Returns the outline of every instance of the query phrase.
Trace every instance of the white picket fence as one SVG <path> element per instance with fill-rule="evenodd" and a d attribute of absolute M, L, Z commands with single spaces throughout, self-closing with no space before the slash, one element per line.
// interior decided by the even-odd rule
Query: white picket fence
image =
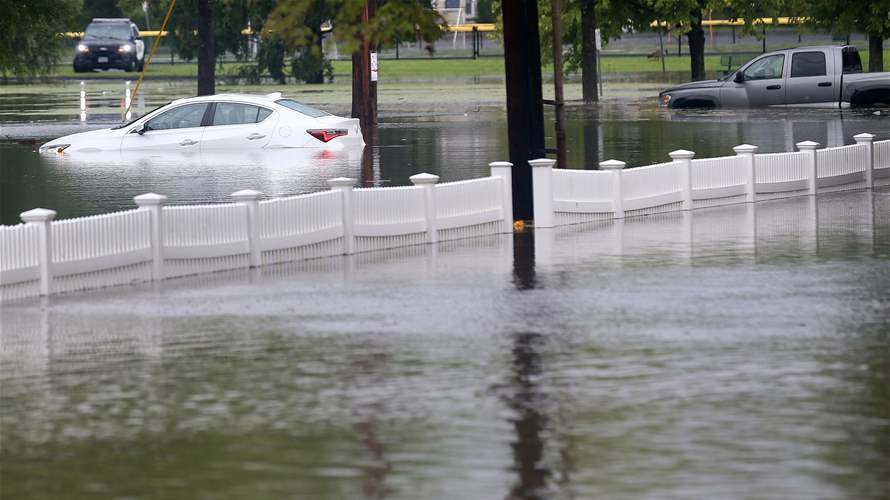
<path fill-rule="evenodd" d="M 512 231 L 512 180 L 509 163 L 492 163 L 490 177 L 438 185 L 438 176 L 427 174 L 412 176 L 413 186 L 385 188 L 354 189 L 355 179 L 341 178 L 329 180 L 330 191 L 261 201 L 262 193 L 246 190 L 233 193 L 234 203 L 166 207 L 166 196 L 149 193 L 134 199 L 139 208 L 110 214 L 56 221 L 53 210 L 35 209 L 22 214 L 24 224 L 0 227 L 0 299 L 44 295 L 73 290 L 198 274 L 208 272 L 259 266 L 302 259 L 347 254 Z"/>
<path fill-rule="evenodd" d="M 797 144 L 798 152 L 757 154 L 757 146 L 743 145 L 734 148 L 736 155 L 717 158 L 693 159 L 694 152 L 679 150 L 671 153 L 671 162 L 625 170 L 625 162 L 610 160 L 600 163 L 600 170 L 588 171 L 553 169 L 554 160 L 532 160 L 535 228 L 544 228 L 604 219 L 622 218 L 654 213 L 802 195 L 814 195 L 820 191 L 865 188 L 890 184 L 890 140 L 874 142 L 872 134 L 860 134 L 854 137 L 857 144 L 818 150 L 819 144 L 807 141 Z"/>

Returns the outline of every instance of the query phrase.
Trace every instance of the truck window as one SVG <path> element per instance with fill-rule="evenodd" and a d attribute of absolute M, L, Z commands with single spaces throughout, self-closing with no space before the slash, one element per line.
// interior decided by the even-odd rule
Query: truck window
<path fill-rule="evenodd" d="M 782 77 L 783 72 L 784 58 L 783 54 L 768 56 L 760 59 L 751 64 L 744 72 L 744 80 L 750 80 L 777 79 Z"/>
<path fill-rule="evenodd" d="M 826 61 L 825 54 L 820 51 L 815 51 L 811 52 L 800 52 L 792 55 L 791 78 L 800 77 L 822 76 L 827 74 L 826 69 Z"/>
<path fill-rule="evenodd" d="M 857 50 L 853 47 L 845 47 L 842 51 L 842 55 L 843 73 L 846 74 L 862 72 L 862 66 L 860 56 Z"/>

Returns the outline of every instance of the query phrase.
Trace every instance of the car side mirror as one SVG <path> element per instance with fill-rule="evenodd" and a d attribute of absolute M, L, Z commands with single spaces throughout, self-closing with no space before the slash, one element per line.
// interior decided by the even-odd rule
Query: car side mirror
<path fill-rule="evenodd" d="M 142 135 L 152 129 L 145 123 L 144 123 L 140 125 L 135 129 L 134 130 L 137 134 Z"/>
<path fill-rule="evenodd" d="M 744 75 L 742 71 L 737 71 L 733 80 L 736 83 L 744 83 L 745 80 Z"/>

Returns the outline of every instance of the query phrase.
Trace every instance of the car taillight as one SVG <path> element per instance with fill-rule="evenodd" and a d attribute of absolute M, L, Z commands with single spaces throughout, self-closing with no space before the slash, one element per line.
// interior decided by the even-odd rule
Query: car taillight
<path fill-rule="evenodd" d="M 306 131 L 314 137 L 322 142 L 326 143 L 337 137 L 344 136 L 348 134 L 347 130 L 341 129 L 312 129 Z"/>

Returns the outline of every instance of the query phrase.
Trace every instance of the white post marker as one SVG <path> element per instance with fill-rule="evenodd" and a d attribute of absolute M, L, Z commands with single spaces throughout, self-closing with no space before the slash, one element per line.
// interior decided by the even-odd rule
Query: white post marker
<path fill-rule="evenodd" d="M 756 201 L 756 180 L 755 155 L 759 148 L 755 145 L 743 144 L 733 148 L 737 155 L 743 157 L 745 162 L 746 180 L 746 203 L 752 203 Z"/>
<path fill-rule="evenodd" d="M 328 180 L 327 183 L 333 191 L 337 191 L 341 192 L 341 203 L 343 234 L 343 254 L 350 255 L 355 253 L 354 220 L 352 209 L 352 199 L 353 187 L 357 179 L 341 177 Z"/>
<path fill-rule="evenodd" d="M 535 228 L 549 228 L 554 227 L 553 198 L 553 189 L 552 185 L 553 167 L 557 160 L 542 158 L 540 159 L 530 160 L 529 163 L 532 167 L 533 179 L 532 178 L 533 186 L 534 224 Z"/>
<path fill-rule="evenodd" d="M 132 113 L 130 109 L 131 105 L 131 82 L 126 80 L 125 85 L 125 99 L 124 103 L 125 107 L 125 114 L 124 119 L 130 121 Z"/>
<path fill-rule="evenodd" d="M 493 162 L 489 164 L 492 177 L 498 177 L 502 179 L 501 201 L 502 213 L 502 221 L 501 233 L 513 233 L 513 227 L 512 187 L 512 170 L 513 164 L 509 162 Z"/>
<path fill-rule="evenodd" d="M 439 176 L 427 173 L 421 173 L 408 177 L 415 186 L 420 186 L 423 188 L 427 237 L 427 243 L 438 243 L 437 212 L 435 198 L 435 185 L 439 180 Z"/>
<path fill-rule="evenodd" d="M 874 151 L 873 142 L 875 135 L 867 133 L 861 133 L 853 137 L 857 144 L 862 144 L 866 145 L 867 151 L 867 158 L 865 168 L 866 189 L 872 189 L 874 184 Z"/>
<path fill-rule="evenodd" d="M 378 54 L 375 52 L 370 52 L 370 81 L 374 82 L 378 81 Z"/>
<path fill-rule="evenodd" d="M 85 82 L 81 80 L 80 85 L 80 121 L 85 123 L 86 119 L 86 101 L 85 86 Z"/>
<path fill-rule="evenodd" d="M 623 205 L 623 195 L 621 179 L 621 174 L 627 163 L 617 160 L 611 159 L 599 163 L 600 169 L 610 171 L 613 176 L 613 217 L 617 219 L 623 219 L 625 216 Z"/>
<path fill-rule="evenodd" d="M 692 168 L 691 161 L 695 154 L 694 152 L 686 150 L 676 150 L 668 154 L 675 162 L 679 162 L 681 166 L 681 187 L 683 202 L 683 210 L 690 210 L 693 208 L 692 187 Z"/>
<path fill-rule="evenodd" d="M 249 243 L 249 267 L 253 268 L 260 267 L 261 263 L 261 255 L 259 225 L 259 200 L 263 193 L 253 190 L 246 189 L 231 194 L 232 198 L 238 203 L 247 206 L 248 237 Z"/>
<path fill-rule="evenodd" d="M 166 202 L 167 196 L 154 193 L 147 193 L 134 197 L 134 201 L 140 209 L 150 211 L 151 224 L 150 227 L 150 238 L 152 253 L 152 263 L 151 276 L 153 281 L 164 280 L 164 250 L 163 206 Z"/>
<path fill-rule="evenodd" d="M 20 214 L 21 220 L 27 224 L 38 226 L 39 233 L 38 250 L 39 279 L 40 295 L 45 296 L 49 295 L 51 291 L 51 282 L 53 277 L 52 268 L 52 235 L 51 224 L 56 215 L 55 211 L 41 208 L 37 208 Z"/>
<path fill-rule="evenodd" d="M 807 160 L 808 192 L 809 195 L 815 195 L 817 192 L 817 180 L 818 176 L 817 163 L 817 157 L 816 150 L 820 145 L 819 143 L 811 141 L 804 141 L 796 144 L 796 145 L 800 151 L 805 153 Z"/>

